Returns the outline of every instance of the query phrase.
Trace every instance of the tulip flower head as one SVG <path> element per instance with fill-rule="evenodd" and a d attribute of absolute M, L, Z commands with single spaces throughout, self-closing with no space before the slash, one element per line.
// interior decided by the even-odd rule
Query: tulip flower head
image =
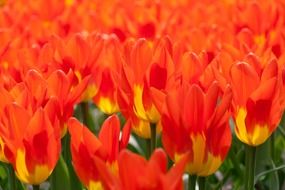
<path fill-rule="evenodd" d="M 51 121 L 46 110 L 41 108 L 37 109 L 35 113 L 32 114 L 17 104 L 13 103 L 5 107 L 5 114 L 2 118 L 2 121 L 0 126 L 1 136 L 5 145 L 5 150 L 4 148 L 5 155 L 8 160 L 14 167 L 17 177 L 23 182 L 31 184 L 39 184 L 46 180 L 54 169 L 60 154 L 60 135 L 55 131 L 59 128 L 54 127 L 55 123 L 51 123 Z"/>
<path fill-rule="evenodd" d="M 174 68 L 174 67 L 170 53 L 172 47 L 169 38 L 162 38 L 155 44 L 140 38 L 136 43 L 126 43 L 126 49 L 131 51 L 129 56 L 126 55 L 126 62 L 123 66 L 122 79 L 121 83 L 122 83 L 119 93 L 119 102 L 120 108 L 125 116 L 133 121 L 133 128 L 135 133 L 144 138 L 150 138 L 150 123 L 156 124 L 159 123 L 160 115 L 155 104 L 154 104 L 150 89 L 155 88 L 159 90 L 164 90 L 168 88 Z M 161 128 L 157 125 L 157 132 L 160 132 Z"/>
<path fill-rule="evenodd" d="M 163 128 L 162 135 L 162 140 L 164 148 L 173 161 L 175 162 L 179 161 L 182 155 L 189 154 L 190 158 L 185 169 L 190 175 L 207 176 L 215 172 L 222 163 L 226 156 L 231 144 L 231 133 L 228 121 L 230 115 L 229 112 L 229 108 L 232 94 L 229 87 L 222 96 L 220 96 L 221 92 L 216 82 L 213 82 L 211 86 L 205 92 L 196 84 L 184 84 L 179 86 L 166 94 L 165 101 L 165 105 L 162 111 L 162 116 L 161 120 Z"/>
<path fill-rule="evenodd" d="M 100 173 L 100 164 L 103 163 L 110 169 L 115 176 L 118 172 L 118 165 L 117 160 L 120 149 L 124 149 L 128 142 L 129 134 L 130 129 L 128 124 L 125 127 L 121 139 L 120 138 L 120 125 L 119 120 L 117 116 L 113 115 L 106 120 L 103 125 L 98 138 L 82 124 L 74 118 L 69 119 L 68 123 L 69 129 L 71 136 L 71 149 L 73 164 L 76 172 L 80 179 L 86 187 L 90 190 L 107 188 L 106 184 L 104 184 L 102 180 L 104 173 Z"/>
<path fill-rule="evenodd" d="M 238 62 L 232 66 L 230 76 L 233 89 L 233 99 L 234 117 L 236 125 L 235 131 L 238 138 L 243 142 L 251 146 L 257 146 L 265 142 L 276 128 L 281 119 L 283 111 L 283 104 L 282 106 L 283 99 L 282 90 L 283 86 L 281 81 L 279 69 L 276 61 L 272 59 L 259 74 L 252 65 L 245 62 Z"/>

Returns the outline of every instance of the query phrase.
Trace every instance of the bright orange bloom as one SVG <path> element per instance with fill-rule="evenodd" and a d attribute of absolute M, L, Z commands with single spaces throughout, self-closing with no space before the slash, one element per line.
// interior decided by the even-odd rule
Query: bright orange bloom
<path fill-rule="evenodd" d="M 50 97 L 55 97 L 57 98 L 59 102 L 59 106 L 54 108 L 56 111 L 57 116 L 60 122 L 61 132 L 61 136 L 64 136 L 66 132 L 67 128 L 66 124 L 69 118 L 73 115 L 74 107 L 76 104 L 80 102 L 83 93 L 87 86 L 89 81 L 89 77 L 87 77 L 78 83 L 73 84 L 73 79 L 76 78 L 75 74 L 70 70 L 67 75 L 63 71 L 59 70 L 57 70 L 50 74 L 46 81 L 47 85 L 47 95 Z"/>
<path fill-rule="evenodd" d="M 101 172 L 105 174 L 103 180 L 104 183 L 108 184 L 109 188 L 106 189 L 127 190 L 143 189 L 154 190 L 182 190 L 183 188 L 182 177 L 188 158 L 187 156 L 183 157 L 180 162 L 175 165 L 167 172 L 167 157 L 165 153 L 162 149 L 156 149 L 148 161 L 141 156 L 131 152 L 127 150 L 122 150 L 119 155 L 118 162 L 119 171 L 117 175 L 112 175 L 109 170 L 105 167 L 100 167 Z"/>
<path fill-rule="evenodd" d="M 63 39 L 58 37 L 55 37 L 42 49 L 41 56 L 46 62 L 52 62 L 48 66 L 49 74 L 54 71 L 59 69 L 63 71 L 66 75 L 70 75 L 70 72 L 74 73 L 71 79 L 69 76 L 72 87 L 85 82 L 90 77 L 96 67 L 95 63 L 101 51 L 103 44 L 102 38 L 98 35 L 90 35 L 83 33 L 79 33 L 74 35 L 67 39 Z M 88 81 L 88 85 L 82 94 L 81 100 L 87 100 L 91 98 L 96 94 L 98 89 L 94 85 L 94 79 Z"/>
<path fill-rule="evenodd" d="M 119 134 L 118 117 L 113 116 L 104 123 L 98 139 L 85 127 L 73 118 L 69 120 L 69 128 L 71 135 L 71 145 L 73 165 L 78 176 L 85 186 L 90 190 L 106 190 L 110 189 L 123 190 L 146 189 L 154 189 L 175 190 L 182 189 L 182 176 L 188 157 L 186 156 L 167 173 L 167 158 L 165 153 L 161 150 L 156 150 L 148 162 L 143 157 L 123 149 L 119 154 L 119 149 L 120 149 L 126 146 L 128 136 L 123 131 L 122 144 L 119 144 Z"/>
<path fill-rule="evenodd" d="M 10 101 L 2 102 L 3 105 L 8 104 L 14 102 L 26 109 L 28 112 L 33 113 L 40 107 L 44 107 L 48 104 L 47 103 L 50 98 L 47 93 L 47 82 L 39 72 L 35 70 L 29 70 L 23 78 L 23 81 L 20 82 L 13 85 L 14 86 L 10 89 L 1 88 L 1 98 L 8 100 Z"/>
<path fill-rule="evenodd" d="M 68 122 L 69 131 L 71 135 L 71 149 L 73 164 L 76 172 L 80 179 L 86 187 L 90 190 L 101 189 L 106 188 L 102 181 L 103 175 L 98 168 L 100 163 L 104 162 L 113 174 L 118 174 L 118 165 L 117 161 L 119 152 L 121 149 L 125 148 L 128 142 L 130 131 L 129 124 L 126 124 L 123 130 L 122 136 L 120 139 L 120 124 L 119 119 L 115 114 L 106 120 L 103 125 L 99 134 L 98 138 L 93 134 L 89 131 L 90 130 L 74 118 L 71 118 Z"/>
<path fill-rule="evenodd" d="M 23 182 L 31 184 L 39 184 L 46 180 L 54 169 L 60 154 L 60 138 L 56 125 L 50 117 L 50 113 L 48 109 L 39 108 L 32 114 L 28 111 L 15 103 L 5 106 L 4 114 L 1 118 L 0 131 L 4 145 L 4 152 L 7 159 L 13 166 L 17 176 Z"/>
<path fill-rule="evenodd" d="M 163 38 L 154 44 L 141 38 L 136 43 L 128 42 L 125 47 L 126 53 L 125 58 L 126 62 L 123 66 L 122 79 L 119 94 L 119 100 L 120 108 L 127 118 L 133 118 L 138 117 L 138 119 L 133 119 L 135 122 L 132 129 L 140 136 L 146 138 L 150 137 L 149 123 L 158 123 L 160 119 L 160 115 L 153 101 L 150 88 L 154 88 L 160 90 L 166 90 L 171 80 L 171 76 L 174 71 L 174 67 L 171 56 L 172 50 L 172 46 L 168 38 Z M 156 128 L 159 132 L 159 127 Z"/>
<path fill-rule="evenodd" d="M 93 101 L 98 107 L 101 111 L 109 115 L 118 112 L 119 110 L 117 99 L 117 93 L 119 85 L 118 84 L 119 77 L 122 69 L 122 54 L 121 45 L 118 40 L 116 36 L 112 35 L 102 35 L 103 46 L 100 54 L 96 62 L 96 68 L 93 73 L 92 77 L 94 78 L 97 91 L 94 97 L 93 96 Z"/>
<path fill-rule="evenodd" d="M 272 0 L 267 1 L 258 2 L 254 1 L 245 1 L 245 3 L 239 3 L 240 8 L 236 12 L 238 22 L 234 23 L 237 33 L 237 41 L 255 52 L 260 56 L 263 52 L 269 48 L 273 50 L 272 51 L 278 58 L 285 47 L 283 34 L 282 34 L 284 19 L 281 15 L 284 14 L 284 10 L 280 9 L 280 2 Z"/>
<path fill-rule="evenodd" d="M 203 51 L 198 54 L 196 54 L 192 52 L 187 52 L 181 55 L 180 61 L 176 64 L 176 68 L 175 70 L 177 77 L 176 75 L 176 80 L 177 78 L 184 82 L 200 84 L 203 88 L 208 88 L 212 83 L 215 79 L 213 74 L 211 70 L 213 58 L 213 55 L 210 54 L 204 51 Z"/>
<path fill-rule="evenodd" d="M 184 83 L 169 91 L 166 95 L 164 108 L 161 109 L 162 115 L 161 121 L 163 126 L 162 137 L 163 146 L 171 158 L 176 162 L 180 160 L 182 155 L 189 153 L 190 158 L 186 167 L 186 171 L 191 174 L 201 176 L 206 176 L 215 172 L 222 163 L 226 156 L 231 144 L 231 133 L 228 121 L 230 115 L 229 110 L 232 94 L 230 89 L 228 87 L 222 98 L 220 95 L 221 91 L 216 82 L 213 82 L 209 88 L 205 92 L 196 84 L 192 84 Z"/>
<path fill-rule="evenodd" d="M 14 101 L 26 109 L 31 113 L 35 112 L 39 107 L 45 107 L 50 98 L 56 99 L 56 103 L 49 105 L 50 109 L 59 121 L 60 123 L 60 132 L 62 137 L 66 132 L 66 123 L 68 119 L 72 116 L 74 107 L 75 104 L 79 103 L 81 97 L 88 83 L 89 78 L 84 79 L 81 83 L 77 84 L 73 84 L 73 80 L 75 77 L 73 72 L 71 71 L 66 75 L 62 70 L 56 70 L 49 75 L 46 80 L 42 74 L 35 70 L 29 70 L 26 75 L 23 77 L 23 81 L 18 83 L 14 85 L 12 89 L 7 90 L 3 89 L 2 95 L 10 98 L 10 102 Z"/>
<path fill-rule="evenodd" d="M 263 70 L 256 70 L 255 67 L 245 62 L 239 62 L 233 65 L 230 71 L 230 77 L 233 90 L 233 103 L 234 117 L 236 125 L 235 131 L 238 138 L 245 143 L 252 146 L 257 146 L 265 142 L 279 124 L 284 108 L 284 94 L 282 91 L 283 86 L 281 77 L 276 60 L 272 60 L 267 64 Z"/>
<path fill-rule="evenodd" d="M 24 78 L 24 81 L 16 84 L 10 89 L 8 90 L 2 87 L 0 89 L 0 95 L 1 99 L 0 108 L 1 121 L 4 127 L 9 128 L 8 121 L 11 118 L 5 118 L 6 111 L 6 106 L 9 106 L 14 103 L 18 105 L 28 113 L 32 116 L 40 107 L 45 109 L 50 120 L 54 124 L 55 132 L 59 132 L 58 120 L 56 116 L 55 108 L 59 106 L 57 99 L 54 97 L 49 99 L 47 95 L 46 82 L 38 72 L 34 70 L 30 70 Z M 4 152 L 5 148 L 5 142 L 2 136 L 0 135 L 1 152 L 0 157 L 1 161 L 8 162 L 8 161 Z M 17 115 L 18 118 L 21 115 Z M 10 129 L 13 130 L 13 128 Z"/>
<path fill-rule="evenodd" d="M 121 151 L 118 162 L 119 164 L 119 174 L 122 187 L 121 189 L 129 190 L 140 189 L 144 189 L 155 190 L 159 189 L 164 190 L 179 190 L 183 189 L 182 176 L 184 172 L 185 166 L 187 162 L 187 156 L 182 159 L 178 164 L 174 166 L 167 173 L 167 157 L 162 149 L 156 149 L 152 155 L 149 161 L 142 157 L 128 151 Z"/>
<path fill-rule="evenodd" d="M 118 77 L 121 70 L 121 51 L 119 42 L 115 35 L 79 33 L 72 36 L 66 40 L 59 38 L 54 38 L 51 43 L 46 45 L 42 51 L 42 57 L 51 62 L 48 69 L 52 71 L 60 69 L 68 76 L 70 72 L 74 72 L 74 76 L 72 80 L 73 85 L 86 82 L 86 79 L 89 79 L 88 84 L 81 96 L 81 101 L 86 101 L 93 99 L 94 103 L 106 114 L 111 114 L 119 111 L 117 103 L 117 88 L 116 81 L 118 81 Z"/>
<path fill-rule="evenodd" d="M 5 89 L 2 87 L 0 87 L 0 97 L 2 101 L 0 101 L 0 115 L 4 115 L 5 107 L 11 103 L 12 101 L 13 103 L 13 98 L 9 92 Z M 5 154 L 4 149 L 5 151 L 5 142 L 4 144 L 3 139 L 1 135 L 0 136 L 0 161 L 5 162 L 9 162 L 6 157 Z"/>

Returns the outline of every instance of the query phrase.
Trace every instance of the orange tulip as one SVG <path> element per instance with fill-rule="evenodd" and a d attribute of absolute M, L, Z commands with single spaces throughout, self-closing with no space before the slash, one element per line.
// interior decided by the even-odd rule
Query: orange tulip
<path fill-rule="evenodd" d="M 251 49 L 255 49 L 257 52 L 261 52 L 268 47 L 278 47 L 274 45 L 282 45 L 284 49 L 284 42 L 280 40 L 282 37 L 281 31 L 283 26 L 283 17 L 277 15 L 283 14 L 283 10 L 279 9 L 280 3 L 275 1 L 271 1 L 261 2 L 249 1 L 243 4 L 240 9 L 237 9 L 236 14 L 238 19 L 239 19 L 235 26 L 237 30 L 240 34 L 239 33 L 240 40 L 246 43 Z"/>
<path fill-rule="evenodd" d="M 119 173 L 122 189 L 128 190 L 139 189 L 145 189 L 154 190 L 158 189 L 167 190 L 179 190 L 183 189 L 182 176 L 184 172 L 185 166 L 187 162 L 187 156 L 183 158 L 180 162 L 175 165 L 168 172 L 166 167 L 167 165 L 167 157 L 165 153 L 162 149 L 158 149 L 154 151 L 154 152 L 148 162 L 145 158 L 128 151 L 123 151 L 120 153 L 118 161 L 119 165 Z"/>
<path fill-rule="evenodd" d="M 49 65 L 49 70 L 53 71 L 60 69 L 68 76 L 71 71 L 73 74 L 72 85 L 80 85 L 85 83 L 87 79 L 89 80 L 86 88 L 80 97 L 83 102 L 92 99 L 97 106 L 106 114 L 111 114 L 119 111 L 117 103 L 117 88 L 116 81 L 118 80 L 118 76 L 121 69 L 121 58 L 120 45 L 115 35 L 111 35 L 80 33 L 75 35 L 74 35 L 67 40 L 59 38 L 53 38 L 50 44 L 47 44 L 42 51 L 42 56 L 43 58 L 47 57 L 47 61 L 51 61 L 52 64 Z"/>
<path fill-rule="evenodd" d="M 157 190 L 155 189 L 170 190 L 179 190 L 183 189 L 182 177 L 188 158 L 187 156 L 183 157 L 180 162 L 175 165 L 167 172 L 167 157 L 165 153 L 162 149 L 156 149 L 152 155 L 149 161 L 145 160 L 142 156 L 138 155 L 127 150 L 122 150 L 119 155 L 118 162 L 119 171 L 117 175 L 112 175 L 109 170 L 105 167 L 100 167 L 100 169 L 104 174 L 103 182 L 108 185 L 108 189 L 127 190 L 142 189 Z"/>
<path fill-rule="evenodd" d="M 76 104 L 80 102 L 82 95 L 88 84 L 90 78 L 88 77 L 77 83 L 73 84 L 73 79 L 76 78 L 75 74 L 71 71 L 67 74 L 60 70 L 56 70 L 50 74 L 46 81 L 47 85 L 47 93 L 49 97 L 55 97 L 57 98 L 59 102 L 59 106 L 53 108 L 57 110 L 56 114 L 60 122 L 61 132 L 61 134 L 62 138 L 65 134 L 67 129 L 67 125 L 66 124 L 69 118 L 73 115 L 74 107 Z"/>
<path fill-rule="evenodd" d="M 117 162 L 119 151 L 124 148 L 125 148 L 128 142 L 130 129 L 128 123 L 123 130 L 122 136 L 120 139 L 120 124 L 119 119 L 115 114 L 106 120 L 103 125 L 99 134 L 98 138 L 94 135 L 82 124 L 74 118 L 71 118 L 68 122 L 69 131 L 71 135 L 71 151 L 72 155 L 73 165 L 77 174 L 82 182 L 89 190 L 100 189 L 106 188 L 106 184 L 102 183 L 102 178 L 104 174 L 100 172 L 99 167 L 102 162 L 107 165 L 110 170 L 115 176 L 118 172 L 118 162 Z"/>
<path fill-rule="evenodd" d="M 277 127 L 281 119 L 284 107 L 284 93 L 282 93 L 282 87 L 283 89 L 282 81 L 276 60 L 271 60 L 259 74 L 253 66 L 245 62 L 239 62 L 233 65 L 230 71 L 230 78 L 233 89 L 233 103 L 234 117 L 236 125 L 235 131 L 238 138 L 245 143 L 252 146 L 257 146 L 265 142 L 267 139 Z"/>
<path fill-rule="evenodd" d="M 230 114 L 229 113 L 229 108 L 232 94 L 230 89 L 228 87 L 222 98 L 218 95 L 222 92 L 215 81 L 209 88 L 204 91 L 196 84 L 190 84 L 184 83 L 168 92 L 165 98 L 165 104 L 161 110 L 162 114 L 161 122 L 163 127 L 162 134 L 162 140 L 164 148 L 174 162 L 179 161 L 182 155 L 189 152 L 190 158 L 185 169 L 190 175 L 206 176 L 215 172 L 222 163 L 226 156 L 231 144 L 231 133 L 228 122 Z"/>
<path fill-rule="evenodd" d="M 1 136 L 5 145 L 4 150 L 5 155 L 8 160 L 13 166 L 18 178 L 25 183 L 34 184 L 39 184 L 46 180 L 54 169 L 60 154 L 60 137 L 57 131 L 56 123 L 52 123 L 48 111 L 42 108 L 38 108 L 33 114 L 23 108 L 15 103 L 5 106 L 4 114 L 1 118 L 0 130 Z"/>
<path fill-rule="evenodd" d="M 44 109 L 45 113 L 53 127 L 55 136 L 58 137 L 61 131 L 60 124 L 59 126 L 60 121 L 58 117 L 59 113 L 59 100 L 55 97 L 49 97 L 47 94 L 47 82 L 43 78 L 41 74 L 34 70 L 29 70 L 26 75 L 23 82 L 18 83 L 14 85 L 15 86 L 7 91 L 4 87 L 0 88 L 0 93 L 1 101 L 0 105 L 1 121 L 3 129 L 1 130 L 7 131 L 10 125 L 14 124 L 7 121 L 12 120 L 19 120 L 13 117 L 23 117 L 19 114 L 13 115 L 6 115 L 7 107 L 13 104 L 17 105 L 29 115 L 28 119 L 34 115 L 39 109 Z M 0 143 L 1 149 L 0 160 L 6 162 L 10 162 L 5 153 L 5 149 L 7 148 L 5 137 L 8 133 L 4 133 L 4 136 L 0 135 Z M 15 137 L 10 137 L 8 134 L 8 142 L 16 139 Z M 15 126 L 11 126 L 11 134 L 14 133 Z M 23 125 L 24 129 L 26 127 L 24 123 Z M 22 116 L 26 118 L 26 114 Z M 21 141 L 21 136 L 18 137 Z"/>
<path fill-rule="evenodd" d="M 125 147 L 127 142 L 128 136 L 125 132 L 130 129 L 128 127 L 123 133 L 121 144 L 119 142 L 119 122 L 117 116 L 111 116 L 103 125 L 103 126 L 98 139 L 85 127 L 73 118 L 70 119 L 68 124 L 71 135 L 71 145 L 73 165 L 77 174 L 82 182 L 89 190 L 102 189 L 123 189 L 127 190 L 140 189 L 160 189 L 171 190 L 182 189 L 182 183 L 181 179 L 188 156 L 186 156 L 167 173 L 166 169 L 167 163 L 167 158 L 165 154 L 162 150 L 156 150 L 148 162 L 140 156 L 125 150 L 120 151 L 120 149 Z"/>
<path fill-rule="evenodd" d="M 67 76 L 60 70 L 56 70 L 49 76 L 46 81 L 42 74 L 35 70 L 29 70 L 24 78 L 22 82 L 16 83 L 12 89 L 3 91 L 2 95 L 4 96 L 6 93 L 6 100 L 9 96 L 11 102 L 14 101 L 23 107 L 28 111 L 32 113 L 40 107 L 44 107 L 48 106 L 50 110 L 56 117 L 60 123 L 60 132 L 62 137 L 66 132 L 66 123 L 69 117 L 71 117 L 73 113 L 73 108 L 75 104 L 79 102 L 82 94 L 88 83 L 88 77 L 78 85 L 72 85 L 72 79 L 75 75 L 70 71 Z M 51 99 L 56 99 L 56 103 L 48 104 L 46 103 Z"/>
<path fill-rule="evenodd" d="M 110 115 L 119 111 L 118 103 L 117 100 L 118 82 L 122 64 L 122 58 L 121 45 L 115 35 L 106 36 L 102 35 L 103 42 L 103 46 L 100 54 L 96 62 L 96 68 L 93 73 L 93 77 L 95 81 L 95 85 L 98 90 L 93 98 L 93 102 L 97 105 L 100 110 L 105 113 Z"/>
<path fill-rule="evenodd" d="M 72 86 L 80 85 L 81 83 L 85 83 L 88 78 L 88 85 L 84 91 L 81 98 L 83 100 L 87 100 L 93 97 L 97 93 L 98 87 L 94 86 L 94 80 L 91 76 L 94 71 L 96 67 L 95 63 L 101 51 L 103 43 L 101 36 L 97 35 L 90 35 L 83 33 L 78 33 L 66 39 L 57 37 L 52 38 L 49 43 L 42 50 L 42 59 L 52 63 L 48 66 L 49 72 L 48 74 L 56 70 L 61 70 L 67 75 L 69 75 L 71 82 L 70 80 Z M 71 78 L 70 73 L 73 73 Z"/>
<path fill-rule="evenodd" d="M 195 83 L 199 84 L 204 88 L 208 88 L 215 79 L 213 74 L 211 70 L 213 57 L 212 58 L 210 54 L 204 51 L 197 54 L 196 54 L 192 52 L 187 52 L 181 55 L 181 59 L 176 65 L 175 74 L 176 72 L 176 79 L 180 79 L 182 81 L 190 83 Z"/>
<path fill-rule="evenodd" d="M 0 94 L 6 97 L 1 97 L 7 99 L 9 96 L 10 101 L 4 103 L 3 101 L 4 104 L 8 104 L 12 102 L 16 102 L 16 103 L 24 108 L 31 113 L 34 113 L 37 108 L 40 107 L 44 107 L 47 103 L 50 98 L 47 93 L 47 82 L 39 72 L 35 70 L 29 70 L 23 78 L 21 82 L 14 84 L 12 88 L 8 89 L 2 88 L 2 94 Z"/>
<path fill-rule="evenodd" d="M 119 94 L 119 104 L 123 114 L 125 113 L 126 117 L 130 118 L 139 125 L 133 125 L 134 131 L 140 136 L 146 138 L 150 138 L 150 134 L 149 123 L 158 123 L 160 119 L 160 115 L 153 101 L 150 89 L 155 88 L 161 90 L 166 90 L 171 80 L 171 76 L 174 71 L 174 67 L 170 53 L 172 47 L 168 38 L 163 38 L 155 44 L 150 44 L 152 43 L 143 39 L 139 39 L 135 44 L 129 41 L 126 45 L 126 54 L 130 51 L 130 55 L 125 55 L 126 62 L 123 66 L 122 78 Z M 159 126 L 156 131 L 160 131 Z M 138 117 L 138 120 L 133 118 Z"/>

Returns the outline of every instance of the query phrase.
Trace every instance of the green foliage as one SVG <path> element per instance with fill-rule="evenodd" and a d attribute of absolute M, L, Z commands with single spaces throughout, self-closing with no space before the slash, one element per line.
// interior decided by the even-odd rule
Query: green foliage
<path fill-rule="evenodd" d="M 66 163 L 62 156 L 60 156 L 60 158 L 53 172 L 50 177 L 50 182 L 51 190 L 58 190 L 67 189 L 71 189 L 70 178 L 69 171 Z"/>

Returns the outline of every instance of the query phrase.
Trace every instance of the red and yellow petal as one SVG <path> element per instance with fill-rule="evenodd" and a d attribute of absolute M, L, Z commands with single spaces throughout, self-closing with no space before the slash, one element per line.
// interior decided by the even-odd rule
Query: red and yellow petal
<path fill-rule="evenodd" d="M 15 171 L 18 178 L 22 181 L 26 183 L 33 184 L 40 184 L 46 180 L 48 178 L 52 171 L 47 164 L 36 164 L 34 165 L 34 169 L 31 171 L 28 170 L 27 163 L 26 154 L 25 150 L 19 149 L 17 152 L 16 156 Z"/>
<path fill-rule="evenodd" d="M 249 145 L 253 146 L 257 146 L 265 142 L 272 132 L 270 131 L 268 126 L 267 124 L 263 124 L 263 125 L 258 123 L 252 124 L 251 128 L 252 128 L 251 132 L 248 131 L 247 127 L 245 122 L 247 114 L 247 110 L 244 108 L 239 108 L 236 117 L 235 116 L 236 124 L 235 132 L 238 138 L 243 142 Z"/>

